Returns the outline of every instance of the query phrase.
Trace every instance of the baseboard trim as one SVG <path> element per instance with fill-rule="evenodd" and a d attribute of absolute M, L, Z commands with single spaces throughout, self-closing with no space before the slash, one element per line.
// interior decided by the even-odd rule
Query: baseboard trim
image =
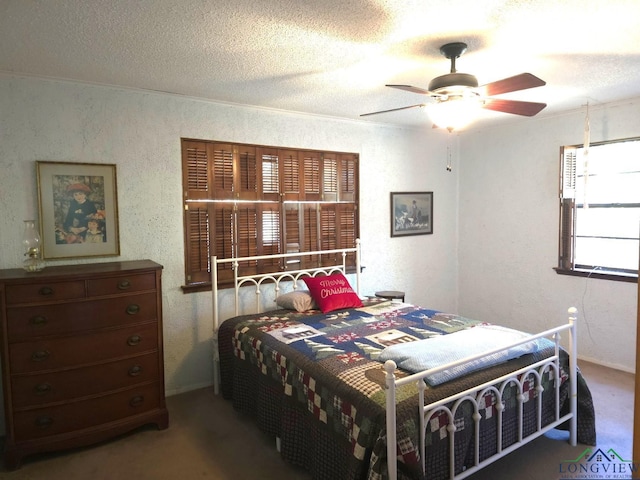
<path fill-rule="evenodd" d="M 578 355 L 578 360 L 580 360 L 601 366 L 621 371 L 628 373 L 635 374 L 635 369 L 627 366 L 613 363 L 609 362 L 604 362 L 601 360 L 586 356 Z"/>
<path fill-rule="evenodd" d="M 213 386 L 213 383 L 201 383 L 199 384 L 195 384 L 173 389 L 165 390 L 165 396 L 167 397 L 196 390 Z"/>

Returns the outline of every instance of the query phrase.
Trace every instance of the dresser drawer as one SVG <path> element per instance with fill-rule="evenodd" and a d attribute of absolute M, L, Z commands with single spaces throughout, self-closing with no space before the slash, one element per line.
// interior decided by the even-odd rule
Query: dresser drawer
<path fill-rule="evenodd" d="M 146 412 L 160 407 L 162 393 L 158 383 L 152 383 L 112 394 L 76 402 L 31 410 L 14 412 L 14 418 L 15 440 L 20 441 L 30 440 L 68 432 L 76 431 Z"/>
<path fill-rule="evenodd" d="M 156 290 L 156 277 L 154 273 L 112 277 L 100 279 L 90 279 L 87 284 L 87 289 L 89 297 L 117 294 L 140 291 L 151 290 Z"/>
<path fill-rule="evenodd" d="M 48 373 L 24 375 L 14 375 L 11 380 L 14 409 L 19 410 L 29 407 L 74 399 L 133 386 L 139 384 L 157 380 L 159 373 L 159 365 L 158 352 L 139 356 L 117 361 L 88 367 L 71 369 Z"/>
<path fill-rule="evenodd" d="M 70 332 L 79 332 L 107 327 L 152 321 L 157 318 L 157 297 L 154 292 L 91 301 L 84 301 L 51 305 L 40 305 L 25 307 L 11 307 L 7 309 L 8 331 L 8 339 L 10 343 L 21 341 L 40 336 L 62 334 Z"/>
<path fill-rule="evenodd" d="M 7 305 L 40 302 L 49 302 L 62 300 L 83 298 L 85 295 L 85 281 L 66 281 L 64 282 L 56 282 L 9 285 L 6 286 L 6 299 Z"/>
<path fill-rule="evenodd" d="M 67 368 L 112 360 L 146 352 L 158 351 L 158 326 L 156 322 L 92 333 L 81 334 L 71 337 L 64 337 L 24 342 L 14 343 L 9 346 L 10 371 L 14 374 L 44 371 L 62 368 Z"/>

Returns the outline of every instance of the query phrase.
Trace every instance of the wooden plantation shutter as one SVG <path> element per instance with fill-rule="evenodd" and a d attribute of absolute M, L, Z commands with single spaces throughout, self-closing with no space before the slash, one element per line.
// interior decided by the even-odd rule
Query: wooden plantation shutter
<path fill-rule="evenodd" d="M 273 255 L 281 253 L 280 242 L 280 208 L 278 204 L 250 204 L 242 203 L 236 206 L 237 230 L 237 252 L 233 255 L 242 257 L 253 256 Z M 267 259 L 257 261 L 247 262 L 241 262 L 239 271 L 242 275 L 275 271 L 279 269 L 279 262 Z"/>
<path fill-rule="evenodd" d="M 233 146 L 229 144 L 215 143 L 209 147 L 212 151 L 212 160 L 213 164 L 212 171 L 213 175 L 212 190 L 211 195 L 207 198 L 214 199 L 224 199 L 233 198 L 234 190 L 234 175 Z"/>
<path fill-rule="evenodd" d="M 278 150 L 274 148 L 259 148 L 258 151 L 259 162 L 261 167 L 261 193 L 260 198 L 263 200 L 280 201 L 280 186 L 279 157 Z"/>
<path fill-rule="evenodd" d="M 318 251 L 321 249 L 320 226 L 320 213 L 319 206 L 315 204 L 302 204 L 303 232 L 303 251 Z M 305 268 L 318 266 L 319 256 L 302 256 L 302 266 Z"/>
<path fill-rule="evenodd" d="M 245 200 L 258 200 L 260 193 L 260 166 L 256 156 L 256 149 L 252 146 L 245 146 L 242 145 L 234 147 L 237 155 L 237 161 L 235 164 L 234 178 L 239 179 L 235 188 L 237 192 L 234 198 Z"/>
<path fill-rule="evenodd" d="M 211 152 L 209 150 L 208 145 L 201 142 L 184 142 L 182 151 L 183 161 L 183 190 L 185 193 L 185 198 L 194 200 L 199 199 L 205 199 L 209 198 L 211 181 L 209 160 Z"/>
<path fill-rule="evenodd" d="M 283 237 L 285 241 L 285 253 L 296 253 L 301 251 L 302 235 L 301 228 L 303 224 L 299 217 L 301 214 L 300 205 L 288 203 L 284 205 L 284 226 Z"/>
<path fill-rule="evenodd" d="M 317 251 L 321 250 L 321 240 L 320 231 L 321 233 L 320 221 L 319 206 L 315 204 L 302 204 L 303 222 L 303 251 Z"/>
<path fill-rule="evenodd" d="M 284 200 L 299 200 L 301 196 L 300 184 L 301 176 L 305 175 L 301 172 L 301 163 L 297 151 L 280 150 L 279 154 L 281 170 L 281 183 L 282 181 L 281 192 Z"/>
<path fill-rule="evenodd" d="M 281 246 L 281 210 L 279 204 L 259 204 L 260 218 L 259 217 L 260 224 L 258 230 L 258 255 L 276 255 L 282 253 Z M 263 273 L 278 270 L 280 269 L 280 263 L 276 260 L 266 259 L 259 262 L 259 271 Z"/>
<path fill-rule="evenodd" d="M 236 229 L 237 239 L 236 237 L 237 247 L 233 256 L 238 257 L 258 256 L 257 239 L 257 215 L 256 206 L 252 204 L 241 204 L 236 206 Z M 240 264 L 240 274 L 255 273 L 257 263 L 244 262 Z M 251 267 L 250 272 L 242 267 Z"/>
<path fill-rule="evenodd" d="M 356 213 L 356 208 L 355 204 L 337 204 L 338 212 L 338 225 L 339 245 L 355 245 L 357 237 L 355 223 L 357 218 Z M 346 259 L 348 266 L 356 266 L 356 258 L 355 253 L 348 253 Z"/>
<path fill-rule="evenodd" d="M 574 229 L 576 210 L 576 201 L 575 197 L 576 193 L 577 159 L 577 148 L 573 147 L 563 147 L 561 151 L 562 160 L 561 164 L 560 193 L 560 220 L 559 259 L 558 264 L 559 268 L 570 270 L 574 268 Z"/>
<path fill-rule="evenodd" d="M 338 248 L 338 238 L 339 240 L 337 218 L 338 220 L 337 205 L 331 204 L 322 204 L 320 212 L 320 250 L 330 250 Z M 326 255 L 322 255 L 322 261 L 323 265 L 328 265 L 337 261 L 338 261 L 338 255 L 334 254 L 328 254 Z"/>
<path fill-rule="evenodd" d="M 574 237 L 571 233 L 574 231 L 575 199 L 568 198 L 561 200 L 560 221 L 560 244 L 559 267 L 565 269 L 569 270 L 574 268 Z"/>
<path fill-rule="evenodd" d="M 322 163 L 323 171 L 322 200 L 327 201 L 338 201 L 338 162 L 336 154 L 330 153 L 332 154 L 325 154 Z"/>
<path fill-rule="evenodd" d="M 347 203 L 339 203 L 335 204 L 322 204 L 320 212 L 320 250 L 329 250 L 338 249 L 345 245 L 354 245 L 357 237 L 356 232 L 356 228 L 354 222 L 356 218 L 356 210 L 355 205 Z M 341 254 L 331 254 L 322 256 L 322 261 L 324 265 L 342 261 Z M 355 256 L 347 257 L 349 265 L 355 266 Z"/>
<path fill-rule="evenodd" d="M 308 268 L 341 261 L 341 255 L 312 260 L 303 252 L 354 247 L 358 232 L 358 155 L 349 153 L 323 152 L 198 140 L 182 139 L 185 248 L 185 264 L 186 290 L 202 290 L 211 279 L 210 256 L 215 255 L 219 258 L 270 255 L 286 252 L 301 255 L 287 259 L 285 266 L 272 259 L 248 262 L 239 266 L 239 275 L 290 269 Z M 232 264 L 224 264 L 218 267 L 219 286 L 227 285 L 233 277 Z"/>
<path fill-rule="evenodd" d="M 186 211 L 185 219 L 186 273 L 188 282 L 194 283 L 205 282 L 209 280 L 210 265 L 209 232 L 209 213 L 207 204 L 191 204 L 189 210 Z"/>
<path fill-rule="evenodd" d="M 302 200 L 315 201 L 321 200 L 321 160 L 319 152 L 309 152 L 305 151 L 300 153 L 300 157 L 302 158 L 303 176 Z"/>
<path fill-rule="evenodd" d="M 192 200 L 192 203 L 185 204 L 184 228 L 185 236 L 185 274 L 187 283 L 198 283 L 210 281 L 210 265 L 209 211 L 207 202 L 199 202 L 208 199 L 211 195 L 212 174 L 211 161 L 213 151 L 210 144 L 192 141 L 184 141 L 182 148 L 183 174 L 183 192 L 185 200 Z"/>
<path fill-rule="evenodd" d="M 355 201 L 357 193 L 356 189 L 357 187 L 357 157 L 353 154 L 343 154 L 339 156 L 340 174 L 340 201 Z"/>
<path fill-rule="evenodd" d="M 212 226 L 210 234 L 212 250 L 218 258 L 231 258 L 235 255 L 234 220 L 234 210 L 233 205 L 224 203 L 217 203 L 212 206 L 213 215 L 213 219 L 209 221 Z M 218 272 L 219 281 L 230 281 L 233 277 L 232 264 L 222 264 Z"/>
<path fill-rule="evenodd" d="M 310 268 L 318 266 L 318 257 L 305 256 L 303 252 L 316 251 L 320 250 L 319 223 L 320 223 L 319 208 L 318 204 L 311 204 L 305 203 L 301 204 L 285 204 L 285 229 L 286 227 L 285 237 L 287 249 L 287 253 L 301 253 L 300 257 L 290 264 L 296 263 L 295 268 Z M 290 268 L 294 268 L 292 264 Z"/>

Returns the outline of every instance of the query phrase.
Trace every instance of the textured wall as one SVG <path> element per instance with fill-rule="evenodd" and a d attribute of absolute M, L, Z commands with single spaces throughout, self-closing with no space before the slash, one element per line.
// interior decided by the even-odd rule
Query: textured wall
<path fill-rule="evenodd" d="M 168 395 L 212 384 L 211 347 L 211 293 L 183 294 L 180 287 L 184 282 L 182 202 L 180 137 L 185 137 L 360 153 L 362 262 L 366 267 L 362 279 L 362 293 L 370 294 L 379 289 L 405 289 L 408 300 L 448 310 L 456 309 L 455 230 L 456 176 L 445 171 L 446 136 L 439 132 L 420 132 L 277 111 L 225 105 L 169 95 L 48 80 L 0 75 L 0 221 L 4 227 L 0 229 L 0 268 L 18 268 L 21 258 L 22 219 L 38 217 L 35 160 L 117 164 L 121 257 L 75 260 L 81 262 L 149 258 L 163 265 L 163 295 L 166 387 Z M 435 192 L 435 235 L 391 239 L 389 235 L 389 191 L 431 190 Z"/>
<path fill-rule="evenodd" d="M 579 354 L 583 358 L 629 371 L 634 371 L 635 356 L 637 284 L 555 274 L 553 267 L 557 266 L 559 215 L 558 195 L 559 181 L 559 146 L 564 145 L 583 144 L 585 109 L 554 117 L 534 119 L 514 125 L 488 129 L 478 129 L 463 136 L 461 142 L 462 165 L 460 170 L 459 313 L 489 321 L 498 317 L 518 328 L 531 331 L 547 329 L 565 318 L 567 307 L 574 306 L 579 310 L 578 337 Z M 640 118 L 638 114 L 638 102 L 630 102 L 590 107 L 591 142 L 633 137 L 640 135 Z"/>

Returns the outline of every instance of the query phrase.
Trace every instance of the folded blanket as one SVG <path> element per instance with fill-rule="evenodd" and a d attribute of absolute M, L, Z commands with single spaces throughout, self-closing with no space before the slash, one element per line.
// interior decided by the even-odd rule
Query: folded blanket
<path fill-rule="evenodd" d="M 478 354 L 507 346 L 515 342 L 526 339 L 529 334 L 497 325 L 479 325 L 474 327 L 447 334 L 416 341 L 389 346 L 382 351 L 378 359 L 380 361 L 393 360 L 399 368 L 415 373 L 445 365 Z M 428 375 L 425 379 L 430 385 L 435 386 L 458 377 L 529 353 L 533 353 L 554 344 L 550 340 L 542 338 L 450 368 Z"/>

